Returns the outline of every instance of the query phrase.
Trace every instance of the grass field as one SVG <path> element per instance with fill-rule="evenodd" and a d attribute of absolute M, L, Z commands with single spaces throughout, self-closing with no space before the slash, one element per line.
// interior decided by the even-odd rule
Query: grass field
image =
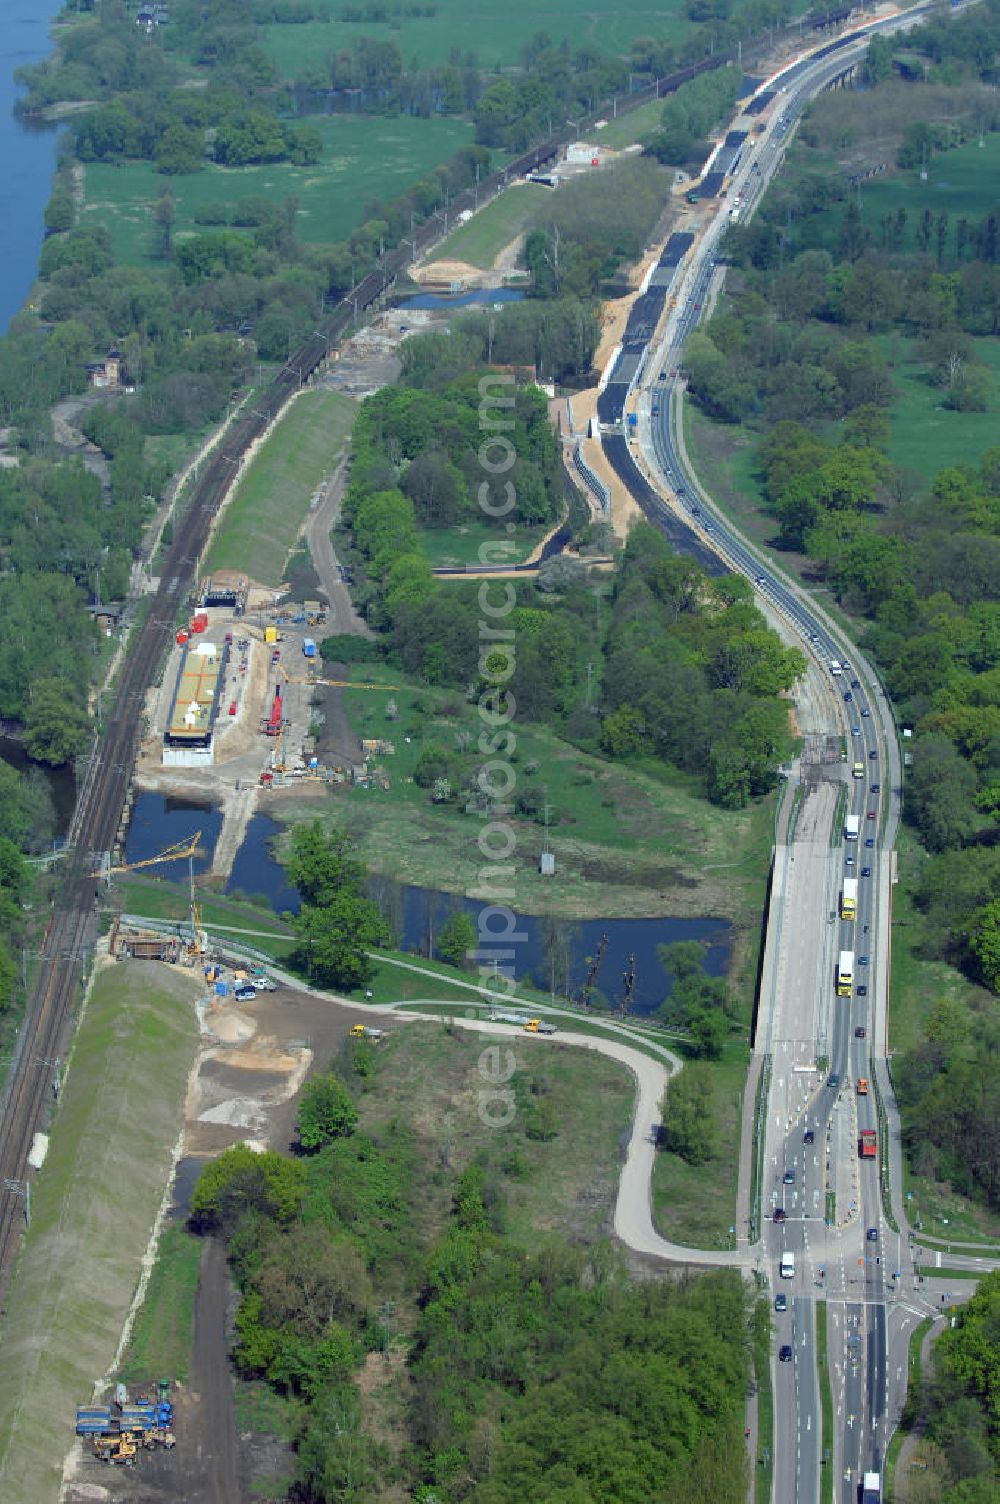
<path fill-rule="evenodd" d="M 702 1248 L 733 1248 L 736 1242 L 729 1230 L 735 1223 L 742 1102 L 747 1066 L 747 1046 L 738 1040 L 726 1045 L 722 1059 L 712 1065 L 715 1094 L 715 1116 L 719 1131 L 718 1154 L 704 1165 L 692 1166 L 673 1153 L 662 1149 L 656 1155 L 651 1189 L 654 1225 L 661 1235 L 676 1242 Z"/>
<path fill-rule="evenodd" d="M 72 1441 L 75 1406 L 91 1398 L 93 1385 L 111 1363 L 171 1166 L 171 1151 L 182 1122 L 186 1080 L 198 1043 L 191 977 L 151 964 L 135 962 L 100 971 L 79 1027 L 45 1165 L 33 1186 L 31 1227 L 7 1301 L 0 1383 L 0 1495 L 6 1504 L 30 1504 L 57 1496 L 63 1456 Z"/>
<path fill-rule="evenodd" d="M 817 1367 L 821 1402 L 821 1444 L 824 1451 L 832 1454 L 834 1433 L 834 1411 L 828 1352 L 828 1306 L 826 1300 L 819 1300 L 815 1305 Z M 834 1504 L 834 1479 L 832 1465 L 821 1469 L 821 1504 Z"/>
<path fill-rule="evenodd" d="M 226 205 L 230 211 L 245 198 L 261 196 L 274 201 L 293 196 L 301 203 L 296 227 L 302 241 L 325 244 L 343 239 L 362 221 L 366 204 L 373 198 L 394 198 L 472 139 L 472 125 L 457 119 L 392 118 L 308 117 L 323 136 L 324 150 L 320 162 L 303 168 L 281 163 L 230 169 L 212 165 L 193 175 L 166 178 L 147 162 L 129 162 L 121 165 L 88 163 L 85 170 L 85 203 L 81 223 L 91 220 L 105 224 L 112 233 L 118 262 L 143 265 L 153 260 L 151 210 L 166 186 L 176 198 L 175 239 L 218 228 L 196 224 L 195 213 L 209 205 Z"/>
<path fill-rule="evenodd" d="M 641 142 L 658 129 L 661 123 L 664 107 L 664 99 L 653 99 L 645 104 L 609 120 L 599 131 L 594 133 L 594 139 L 602 146 L 619 149 Z"/>
<path fill-rule="evenodd" d="M 530 227 L 537 214 L 544 208 L 550 190 L 542 186 L 521 183 L 512 185 L 482 208 L 472 218 L 450 234 L 434 251 L 433 260 L 457 260 L 482 269 L 492 268 L 498 256 L 510 242 Z"/>
<path fill-rule="evenodd" d="M 375 1088 L 361 1099 L 361 1130 L 370 1130 L 398 1116 L 412 1127 L 420 1140 L 429 1218 L 444 1220 L 452 1179 L 441 1175 L 442 1156 L 456 1173 L 481 1154 L 504 1177 L 507 1200 L 507 1231 L 518 1241 L 533 1248 L 550 1233 L 588 1242 L 609 1232 L 619 1170 L 619 1141 L 630 1120 L 635 1089 L 627 1069 L 598 1055 L 574 1049 L 532 1048 L 532 1041 L 510 1041 L 513 1072 L 503 1088 L 511 1092 L 512 1120 L 501 1127 L 489 1125 L 508 1113 L 491 1096 L 498 1088 L 487 1080 L 483 1055 L 492 1045 L 446 1025 L 416 1023 L 394 1031 L 380 1050 Z M 537 1109 L 542 1102 L 553 1129 L 552 1138 L 535 1137 L 541 1125 Z"/>
<path fill-rule="evenodd" d="M 141 1307 L 137 1314 L 120 1378 L 131 1384 L 147 1386 L 152 1378 L 169 1377 L 186 1384 L 188 1378 L 194 1327 L 194 1312 L 203 1242 L 182 1225 L 174 1224 L 166 1228 L 158 1244 L 156 1259 Z"/>
<path fill-rule="evenodd" d="M 496 547 L 497 533 L 495 524 L 474 522 L 460 526 L 446 529 L 420 529 L 419 545 L 422 552 L 434 568 L 453 567 L 480 563 L 480 547 L 487 542 Z M 519 527 L 513 536 L 504 542 L 510 544 L 510 552 L 506 559 L 509 564 L 523 563 L 551 529 L 547 527 Z"/>
<path fill-rule="evenodd" d="M 978 358 L 992 371 L 994 385 L 990 411 L 981 413 L 951 411 L 943 405 L 943 391 L 929 381 L 926 367 L 905 352 L 904 359 L 892 367 L 891 375 L 897 394 L 890 411 L 891 427 L 889 454 L 894 463 L 913 472 L 928 485 L 940 470 L 953 465 L 974 464 L 986 449 L 997 443 L 997 415 L 1000 410 L 1000 339 L 980 338 L 974 341 Z"/>
<path fill-rule="evenodd" d="M 329 389 L 304 391 L 292 403 L 243 476 L 214 533 L 205 564 L 207 572 L 223 568 L 239 569 L 259 584 L 277 588 L 284 576 L 285 566 L 308 511 L 310 499 L 324 477 L 332 472 L 347 440 L 358 409 L 354 399 Z"/>
<path fill-rule="evenodd" d="M 537 874 L 544 833 L 539 823 L 518 818 L 513 825 L 517 846 L 512 858 L 511 906 L 523 913 L 549 912 L 565 917 L 718 916 L 735 924 L 733 979 L 747 1003 L 772 839 L 773 805 L 769 799 L 741 812 L 726 812 L 704 800 L 695 782 L 651 763 L 648 767 L 614 764 L 577 749 L 541 725 L 520 726 L 514 762 L 519 786 L 543 788 L 551 806 L 550 842 L 557 859 L 558 880 L 555 885 Z M 385 680 L 386 691 L 345 691 L 347 711 L 355 730 L 363 737 L 392 736 L 397 751 L 384 761 L 391 789 L 333 787 L 327 805 L 308 808 L 352 832 L 367 870 L 443 891 L 477 893 L 482 864 L 478 846 L 479 822 L 458 805 L 438 806 L 412 781 L 417 761 L 428 742 L 454 748 L 456 735 L 470 730 L 474 742 L 481 728 L 476 711 L 463 697 L 411 684 L 398 671 L 366 665 L 366 677 Z M 294 823 L 295 811 L 275 806 L 275 817 Z M 386 704 L 394 699 L 400 718 L 387 722 Z"/>
<path fill-rule="evenodd" d="M 925 208 L 935 216 L 947 211 L 951 221 L 948 251 L 954 248 L 954 223 L 962 216 L 976 218 L 988 212 L 995 202 L 995 185 L 1000 169 L 1000 134 L 986 134 L 982 150 L 975 140 L 953 150 L 932 156 L 927 163 L 927 181 L 921 181 L 919 171 L 897 171 L 861 184 L 858 196 L 863 223 L 878 241 L 880 234 L 880 220 L 903 206 L 907 212 L 907 222 L 902 242 L 902 250 L 912 251 L 917 248 L 916 232 Z"/>
<path fill-rule="evenodd" d="M 335 19 L 298 25 L 276 24 L 262 30 L 263 46 L 284 77 L 296 77 L 339 50 L 351 48 L 361 34 L 398 45 L 406 61 L 414 59 L 421 65 L 446 63 L 452 53 L 474 54 L 482 67 L 510 66 L 519 62 L 524 43 L 542 31 L 557 45 L 566 41 L 571 47 L 594 46 L 611 53 L 626 53 L 633 39 L 642 35 L 685 37 L 693 28 L 686 18 L 681 0 L 668 0 L 656 7 L 647 0 L 637 6 L 614 0 L 599 10 L 582 11 L 573 0 L 477 0 L 473 6 L 462 0 L 435 0 L 434 15 L 428 18 L 395 18 L 383 24 L 351 24 Z M 331 19 L 341 9 L 340 4 L 330 0 Z"/>

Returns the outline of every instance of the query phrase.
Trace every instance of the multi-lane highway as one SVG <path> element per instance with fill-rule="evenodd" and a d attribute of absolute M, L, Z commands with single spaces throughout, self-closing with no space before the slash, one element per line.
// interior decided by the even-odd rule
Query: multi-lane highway
<path fill-rule="evenodd" d="M 777 841 L 769 939 L 755 1048 L 766 1059 L 768 1094 L 759 1157 L 760 1235 L 775 1313 L 775 1500 L 817 1504 L 822 1467 L 835 1468 L 840 1504 L 856 1501 L 864 1472 L 882 1472 L 889 1431 L 902 1401 L 906 1360 L 894 1356 L 895 1381 L 890 1383 L 890 1342 L 901 1343 L 917 1312 L 912 1248 L 884 1217 L 880 1179 L 887 1112 L 895 1120 L 886 1055 L 890 857 L 900 813 L 901 767 L 892 713 L 873 671 L 814 600 L 754 550 L 697 484 L 686 461 L 681 424 L 683 349 L 721 284 L 720 244 L 732 216 L 748 218 L 770 182 L 805 103 L 860 58 L 872 30 L 892 31 L 920 20 L 920 9 L 884 19 L 800 59 L 769 83 L 769 113 L 760 132 L 747 135 L 727 199 L 706 208 L 692 245 L 668 290 L 674 295 L 660 334 L 639 357 L 622 409 L 634 493 L 646 512 L 684 550 L 744 574 L 754 582 L 761 607 L 784 635 L 807 649 L 809 681 L 799 706 L 804 748 L 796 770 L 803 790 L 793 821 Z M 823 1435 L 817 1320 L 823 1323 L 834 1415 L 833 1435 Z M 856 913 L 842 918 L 844 878 L 857 881 Z M 874 1159 L 860 1158 L 859 1139 L 873 1129 L 881 1152 Z M 846 837 L 848 815 L 857 817 L 858 834 Z"/>

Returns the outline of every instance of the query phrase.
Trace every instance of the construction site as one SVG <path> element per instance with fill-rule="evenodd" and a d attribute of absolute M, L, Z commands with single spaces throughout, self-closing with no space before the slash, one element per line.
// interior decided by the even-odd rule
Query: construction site
<path fill-rule="evenodd" d="M 395 751 L 391 740 L 358 738 L 350 724 L 343 703 L 344 689 L 389 690 L 392 686 L 370 683 L 339 665 L 324 666 L 319 649 L 325 635 L 346 629 L 330 606 L 317 599 L 297 602 L 229 573 L 201 580 L 189 621 L 177 632 L 161 684 L 150 690 L 134 787 L 220 808 L 224 822 L 214 849 L 209 879 L 226 880 L 249 822 L 262 800 L 271 808 L 285 794 L 322 796 L 331 784 L 389 787 L 387 761 Z M 125 806 L 118 841 L 121 849 L 130 817 L 134 794 Z"/>

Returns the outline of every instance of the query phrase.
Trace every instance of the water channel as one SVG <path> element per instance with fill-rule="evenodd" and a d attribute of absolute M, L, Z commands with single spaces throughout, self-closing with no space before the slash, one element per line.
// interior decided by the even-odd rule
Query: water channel
<path fill-rule="evenodd" d="M 723 974 L 728 963 L 730 940 L 727 922 L 709 918 L 681 919 L 659 918 L 559 921 L 554 945 L 547 933 L 549 927 L 539 916 L 520 915 L 513 967 L 519 980 L 530 977 L 537 985 L 575 994 L 585 980 L 589 958 L 596 954 L 603 933 L 609 938 L 597 987 L 611 1003 L 621 997 L 628 958 L 633 955 L 636 977 L 632 1011 L 640 1014 L 654 1011 L 669 993 L 670 983 L 657 954 L 657 945 L 695 938 L 706 945 L 706 971 L 715 977 Z M 219 810 L 167 798 L 157 793 L 142 793 L 135 803 L 124 852 L 127 862 L 141 861 L 201 830 L 204 855 L 194 863 L 196 872 L 207 870 L 221 823 Z M 382 907 L 399 948 L 419 953 L 425 948 L 428 928 L 437 933 L 450 911 L 461 905 L 476 922 L 484 903 L 374 877 L 371 891 Z M 282 828 L 266 814 L 252 818 L 226 887 L 227 893 L 265 897 L 275 912 L 297 911 L 300 898 L 271 852 L 271 844 Z M 186 875 L 177 867 L 154 869 L 179 881 Z"/>
<path fill-rule="evenodd" d="M 13 76 L 17 68 L 40 61 L 53 50 L 48 25 L 62 8 L 60 0 L 0 0 L 0 264 L 4 271 L 0 284 L 0 333 L 5 332 L 11 318 L 20 309 L 37 274 L 39 258 L 44 233 L 43 212 L 50 196 L 59 129 L 48 123 L 23 123 L 13 116 L 13 104 L 20 91 Z"/>

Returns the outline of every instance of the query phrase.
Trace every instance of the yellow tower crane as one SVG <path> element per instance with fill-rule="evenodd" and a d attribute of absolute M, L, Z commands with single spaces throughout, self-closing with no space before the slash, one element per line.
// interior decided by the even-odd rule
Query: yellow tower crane
<path fill-rule="evenodd" d="M 195 896 L 193 861 L 196 855 L 205 854 L 200 846 L 202 831 L 198 830 L 188 839 L 169 846 L 153 857 L 130 863 L 111 864 L 109 852 L 100 869 L 88 875 L 104 880 L 110 886 L 112 876 L 140 870 L 155 865 L 184 859 L 188 860 L 189 878 L 189 907 L 191 935 L 187 948 L 190 956 L 202 955 L 207 948 L 207 938 L 202 926 L 200 909 Z"/>

